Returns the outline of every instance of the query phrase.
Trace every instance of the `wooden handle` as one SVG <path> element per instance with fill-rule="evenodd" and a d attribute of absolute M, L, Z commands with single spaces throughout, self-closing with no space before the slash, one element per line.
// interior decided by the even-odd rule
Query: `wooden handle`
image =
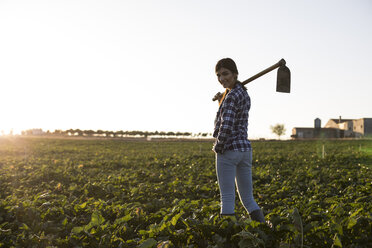
<path fill-rule="evenodd" d="M 254 80 L 258 78 L 275 69 L 286 64 L 286 61 L 283 59 L 282 58 L 279 62 L 271 66 L 257 74 L 242 82 L 243 85 L 245 85 Z M 216 95 L 212 100 L 214 101 L 217 100 Z M 226 95 L 226 92 L 225 93 Z"/>
<path fill-rule="evenodd" d="M 273 70 L 281 66 L 286 64 L 286 61 L 283 59 L 282 58 L 279 62 L 271 66 L 257 74 L 242 82 L 243 85 L 247 84 L 252 81 L 256 79 Z"/>

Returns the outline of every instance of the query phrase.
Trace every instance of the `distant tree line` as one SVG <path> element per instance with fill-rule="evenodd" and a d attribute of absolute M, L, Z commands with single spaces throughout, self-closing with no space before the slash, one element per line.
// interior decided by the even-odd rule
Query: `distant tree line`
<path fill-rule="evenodd" d="M 212 134 L 207 133 L 200 133 L 194 134 L 190 132 L 172 132 L 157 131 L 153 132 L 147 131 L 124 131 L 122 130 L 118 131 L 96 130 L 83 130 L 79 129 L 57 130 L 52 131 L 54 132 L 49 131 L 49 130 L 45 132 L 40 129 L 31 129 L 22 131 L 22 135 L 47 135 L 70 136 L 93 137 L 133 137 L 137 136 L 141 137 L 158 136 L 165 136 L 163 137 L 175 136 L 192 137 L 190 136 L 206 137 Z"/>

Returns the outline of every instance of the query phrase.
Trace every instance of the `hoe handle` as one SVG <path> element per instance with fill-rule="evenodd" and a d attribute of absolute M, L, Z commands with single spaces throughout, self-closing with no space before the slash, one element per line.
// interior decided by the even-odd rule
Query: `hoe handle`
<path fill-rule="evenodd" d="M 245 85 L 254 80 L 275 69 L 286 64 L 286 61 L 283 59 L 282 58 L 279 62 L 271 66 L 255 75 L 246 80 L 241 83 L 244 85 Z M 218 95 L 223 98 L 224 96 L 222 95 L 223 93 L 218 94 L 218 92 L 213 98 L 212 100 L 214 101 L 219 99 Z"/>
<path fill-rule="evenodd" d="M 242 82 L 243 85 L 247 84 L 252 81 L 256 79 L 273 70 L 281 66 L 286 64 L 286 61 L 283 59 L 282 58 L 279 62 L 271 66 L 255 75 L 246 80 Z"/>

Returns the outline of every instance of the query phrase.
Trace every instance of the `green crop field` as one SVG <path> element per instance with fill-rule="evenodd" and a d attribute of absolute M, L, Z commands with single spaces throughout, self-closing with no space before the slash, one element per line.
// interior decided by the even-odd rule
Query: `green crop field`
<path fill-rule="evenodd" d="M 0 247 L 244 247 L 372 247 L 372 140 L 326 141 L 279 141 L 253 142 L 253 174 L 255 199 L 263 209 L 268 223 L 260 224 L 251 220 L 236 198 L 237 219 L 219 217 L 219 193 L 215 175 L 214 154 L 211 150 L 212 144 L 208 142 L 143 142 L 116 140 L 29 138 L 5 138 L 0 138 Z"/>

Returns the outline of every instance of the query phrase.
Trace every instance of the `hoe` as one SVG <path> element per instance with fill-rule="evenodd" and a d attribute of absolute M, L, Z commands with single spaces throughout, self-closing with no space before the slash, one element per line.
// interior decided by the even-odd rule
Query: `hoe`
<path fill-rule="evenodd" d="M 242 82 L 243 85 L 247 84 L 256 79 L 277 68 L 279 68 L 277 72 L 277 78 L 276 91 L 279 92 L 290 93 L 290 71 L 288 67 L 286 65 L 286 61 L 282 58 L 279 62 L 273 65 L 253 76 L 246 80 Z M 222 99 L 219 101 L 222 101 L 227 92 L 226 90 L 225 93 L 217 93 L 212 100 L 214 101 L 219 99 L 218 98 Z"/>

